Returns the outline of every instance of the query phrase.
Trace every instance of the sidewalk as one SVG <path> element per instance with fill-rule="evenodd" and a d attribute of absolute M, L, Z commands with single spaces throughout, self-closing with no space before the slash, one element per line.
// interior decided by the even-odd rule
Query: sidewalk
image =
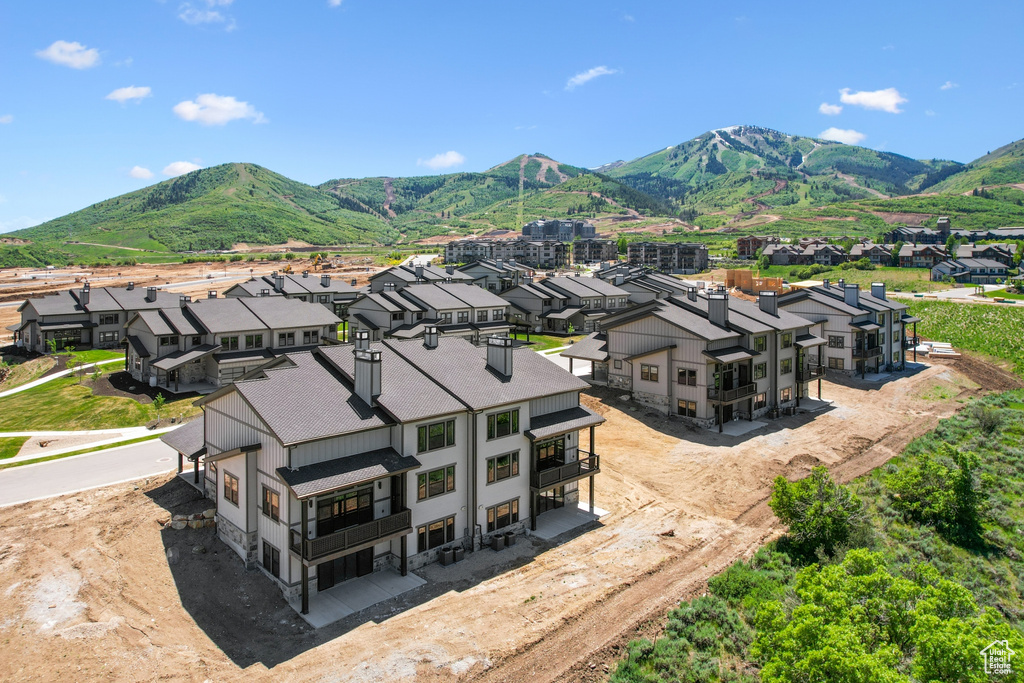
<path fill-rule="evenodd" d="M 77 368 L 61 371 L 30 382 L 15 388 L 0 393 L 1 398 L 23 391 L 30 389 L 60 377 L 66 376 L 74 372 L 80 372 L 94 367 L 98 365 L 113 363 L 124 363 L 124 358 L 116 358 L 85 365 Z"/>
<path fill-rule="evenodd" d="M 99 436 L 97 440 L 80 442 L 66 447 L 43 449 L 26 454 L 22 453 L 14 457 L 2 460 L 0 464 L 8 464 L 28 461 L 44 457 L 48 457 L 106 445 L 111 445 L 115 447 L 122 442 L 147 436 L 157 436 L 177 428 L 182 425 L 176 425 L 169 427 L 153 430 L 149 430 L 146 426 L 115 429 L 84 431 L 50 432 L 0 432 L 0 438 L 9 437 L 21 437 L 26 436 L 32 439 L 49 437 L 55 440 L 71 436 Z M 25 444 L 22 450 L 29 445 L 30 441 Z M 110 438 L 102 438 L 106 434 Z"/>

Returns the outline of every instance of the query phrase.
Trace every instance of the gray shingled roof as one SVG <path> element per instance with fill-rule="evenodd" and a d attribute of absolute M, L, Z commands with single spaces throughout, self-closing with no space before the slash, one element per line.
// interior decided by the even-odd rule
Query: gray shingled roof
<path fill-rule="evenodd" d="M 277 473 L 299 500 L 308 498 L 331 491 L 362 483 L 370 482 L 376 479 L 413 470 L 421 466 L 419 461 L 411 456 L 402 456 L 392 448 L 388 447 L 355 455 L 339 458 L 294 469 L 283 467 L 277 469 Z"/>
<path fill-rule="evenodd" d="M 218 345 L 208 344 L 204 344 L 185 351 L 178 351 L 163 357 L 151 363 L 151 366 L 163 370 L 168 371 L 195 360 L 198 360 L 213 353 L 222 347 Z"/>
<path fill-rule="evenodd" d="M 607 349 L 607 339 L 605 334 L 600 332 L 596 332 L 590 334 L 563 351 L 559 355 L 564 357 L 590 361 L 603 362 L 608 360 L 609 356 Z"/>
<path fill-rule="evenodd" d="M 199 417 L 179 427 L 160 436 L 160 440 L 178 452 L 192 460 L 206 452 L 205 442 L 204 421 L 203 415 Z"/>
<path fill-rule="evenodd" d="M 530 428 L 523 433 L 530 439 L 536 441 L 554 437 L 568 432 L 602 424 L 607 420 L 585 406 L 577 406 L 572 408 L 531 418 L 530 423 Z"/>
<path fill-rule="evenodd" d="M 565 291 L 575 296 L 586 298 L 597 296 L 605 296 L 628 297 L 629 292 L 613 285 L 606 281 L 599 278 L 589 277 L 556 277 L 554 278 L 547 278 L 541 283 L 554 289 Z"/>
<path fill-rule="evenodd" d="M 274 329 L 338 325 L 342 320 L 322 305 L 308 302 L 292 301 L 276 297 L 237 298 L 237 300 L 259 318 L 269 329 Z"/>
<path fill-rule="evenodd" d="M 215 334 L 251 330 L 261 330 L 266 328 L 262 321 L 248 308 L 242 302 L 248 299 L 238 298 L 220 298 L 216 299 L 201 299 L 188 305 L 191 314 L 210 332 Z M 287 302 L 289 305 L 294 302 Z"/>

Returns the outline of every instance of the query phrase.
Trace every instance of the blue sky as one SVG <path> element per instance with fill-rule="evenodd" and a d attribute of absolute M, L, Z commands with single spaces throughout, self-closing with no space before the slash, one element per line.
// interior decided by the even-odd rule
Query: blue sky
<path fill-rule="evenodd" d="M 945 158 L 966 162 L 1024 135 L 1024 3 L 834 3 L 559 1 L 388 2 L 384 0 L 137 0 L 5 2 L 0 9 L 0 232 L 27 227 L 197 167 L 247 160 L 312 185 L 337 177 L 400 176 L 486 169 L 523 152 L 541 152 L 568 163 L 590 167 L 618 159 L 632 159 L 723 126 L 750 123 L 800 135 L 827 136 L 917 158 Z"/>

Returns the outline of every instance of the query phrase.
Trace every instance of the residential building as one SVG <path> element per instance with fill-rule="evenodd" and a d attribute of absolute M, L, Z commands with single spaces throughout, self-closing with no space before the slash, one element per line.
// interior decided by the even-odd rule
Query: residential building
<path fill-rule="evenodd" d="M 217 535 L 252 568 L 260 568 L 304 614 L 320 592 L 351 578 L 388 570 L 405 574 L 435 560 L 443 550 L 476 551 L 493 539 L 535 527 L 547 510 L 579 504 L 579 480 L 588 479 L 591 508 L 600 461 L 594 449 L 594 428 L 605 420 L 580 404 L 579 395 L 587 384 L 529 349 L 513 349 L 509 338 L 493 337 L 481 348 L 457 338 L 441 338 L 430 328 L 423 340 L 371 343 L 360 333 L 355 344 L 286 355 L 199 401 L 204 411 L 205 483 L 208 495 L 217 501 Z M 590 430 L 589 451 L 581 450 L 580 430 Z"/>
<path fill-rule="evenodd" d="M 571 242 L 577 238 L 594 238 L 596 234 L 594 225 L 582 220 L 537 220 L 523 226 L 522 235 L 523 239 L 542 240 L 555 240 L 563 242 Z"/>
<path fill-rule="evenodd" d="M 848 255 L 841 246 L 833 244 L 810 244 L 804 250 L 804 261 L 812 264 L 831 267 L 836 266 L 847 261 Z"/>
<path fill-rule="evenodd" d="M 770 245 L 776 245 L 780 244 L 780 237 L 772 235 L 750 235 L 737 238 L 737 254 L 739 259 L 753 259 L 757 257 L 758 250 L 762 250 Z"/>
<path fill-rule="evenodd" d="M 227 384 L 278 355 L 298 349 L 336 342 L 339 318 L 319 304 L 300 301 L 290 301 L 281 296 L 209 298 L 193 302 L 189 297 L 181 296 L 176 306 L 136 311 L 124 325 L 127 339 L 126 369 L 136 380 L 162 386 L 175 393 L 207 390 Z"/>
<path fill-rule="evenodd" d="M 873 264 L 877 266 L 890 266 L 892 263 L 892 251 L 893 245 L 883 244 L 868 243 L 855 243 L 851 248 L 849 258 L 850 261 L 858 261 L 866 257 Z"/>
<path fill-rule="evenodd" d="M 954 259 L 941 261 L 932 267 L 930 277 L 932 281 L 948 281 L 951 279 L 956 282 L 969 282 L 970 278 L 970 271 L 965 265 Z"/>
<path fill-rule="evenodd" d="M 450 242 L 446 245 L 445 258 L 447 263 L 467 263 L 481 259 L 498 260 L 514 260 L 518 263 L 536 268 L 557 269 L 566 267 L 569 262 L 569 248 L 566 243 L 556 240 L 528 240 L 524 239 L 496 240 L 463 239 Z"/>
<path fill-rule="evenodd" d="M 940 262 L 948 258 L 945 247 L 940 245 L 926 244 L 904 244 L 898 252 L 899 266 L 903 268 L 926 268 L 930 269 Z"/>
<path fill-rule="evenodd" d="M 631 266 L 646 266 L 664 272 L 671 272 L 687 274 L 698 273 L 708 268 L 708 252 L 706 244 L 696 243 L 670 242 L 633 242 L 628 245 L 628 261 Z"/>
<path fill-rule="evenodd" d="M 862 375 L 905 368 L 906 325 L 918 321 L 906 313 L 908 307 L 901 302 L 887 299 L 884 283 L 872 283 L 870 292 L 861 292 L 857 284 L 847 284 L 841 279 L 836 285 L 825 279 L 822 285 L 803 288 L 782 295 L 779 300 L 779 308 L 805 318 L 813 324 L 814 334 L 828 342 L 820 347 L 820 358 L 814 359 L 830 371 Z"/>
<path fill-rule="evenodd" d="M 688 287 L 697 285 L 697 283 L 683 280 L 671 275 L 640 267 L 629 267 L 624 264 L 594 272 L 594 276 L 613 284 L 629 293 L 629 301 L 634 304 L 643 303 L 656 299 L 662 299 L 671 296 L 683 296 L 688 291 Z"/>
<path fill-rule="evenodd" d="M 160 290 L 156 287 L 137 287 L 131 282 L 125 287 L 93 287 L 87 282 L 80 287 L 27 300 L 18 307 L 22 322 L 12 328 L 16 344 L 31 351 L 44 354 L 50 351 L 50 342 L 55 343 L 58 350 L 70 345 L 79 349 L 98 348 L 116 348 L 124 344 L 123 330 L 126 321 L 138 311 L 179 306 L 178 295 Z"/>
<path fill-rule="evenodd" d="M 956 255 L 956 259 L 986 259 L 999 262 L 1008 268 L 1013 266 L 1013 261 L 1017 248 L 1017 243 L 1002 243 L 979 244 L 970 243 L 958 245 Z"/>
<path fill-rule="evenodd" d="M 798 246 L 786 244 L 787 245 L 769 245 L 763 249 L 762 255 L 768 258 L 771 265 L 805 265 L 810 262 L 805 255 L 806 248 L 802 248 Z"/>
<path fill-rule="evenodd" d="M 944 281 L 951 278 L 956 282 L 976 284 L 977 285 L 1002 283 L 1008 276 L 1008 269 L 1005 264 L 991 259 L 975 258 L 959 258 L 955 260 L 945 260 L 935 265 L 931 270 L 931 280 L 936 281 Z"/>
<path fill-rule="evenodd" d="M 610 388 L 630 392 L 631 399 L 668 415 L 676 415 L 702 427 L 722 426 L 734 419 L 753 419 L 766 414 L 775 415 L 794 407 L 807 395 L 807 383 L 821 376 L 821 370 L 810 356 L 826 341 L 810 333 L 810 321 L 778 308 L 776 292 L 761 292 L 757 303 L 728 297 L 723 287 L 706 293 L 692 286 L 685 296 L 653 301 L 602 319 L 601 331 L 562 352 L 563 356 L 594 362 L 593 382 L 601 383 L 602 377 Z"/>
<path fill-rule="evenodd" d="M 564 332 L 568 323 L 565 318 L 551 318 L 548 314 L 566 311 L 569 304 L 569 296 L 560 291 L 546 287 L 543 283 L 526 280 L 517 286 L 502 293 L 501 297 L 508 302 L 508 320 L 516 326 L 524 326 L 535 333 L 550 332 Z M 566 316 L 570 317 L 579 311 L 575 309 Z"/>
<path fill-rule="evenodd" d="M 529 267 L 519 264 L 514 260 L 505 260 L 500 258 L 496 260 L 484 259 L 471 262 L 456 269 L 463 274 L 468 275 L 472 278 L 472 283 L 494 293 L 499 293 L 516 286 L 526 278 L 534 276 L 534 270 Z"/>
<path fill-rule="evenodd" d="M 410 285 L 425 283 L 454 283 L 473 284 L 474 280 L 473 276 L 459 271 L 450 265 L 443 268 L 431 265 L 423 266 L 400 265 L 389 268 L 370 276 L 369 281 L 370 292 L 377 293 L 388 289 L 395 290 L 400 290 Z"/>
<path fill-rule="evenodd" d="M 599 278 L 574 276 L 576 277 L 552 277 L 539 281 L 545 289 L 553 291 L 559 295 L 559 301 L 565 301 L 565 306 L 559 310 L 550 309 L 546 312 L 541 312 L 535 307 L 529 311 L 544 320 L 544 331 L 567 334 L 570 330 L 587 333 L 595 331 L 601 319 L 613 311 L 621 310 L 629 306 L 629 292 Z"/>
<path fill-rule="evenodd" d="M 616 240 L 606 239 L 578 239 L 572 243 L 572 257 L 574 263 L 581 264 L 614 261 L 618 260 L 618 244 Z"/>
<path fill-rule="evenodd" d="M 341 278 L 324 272 L 318 276 L 307 271 L 297 274 L 281 273 L 276 271 L 267 276 L 261 276 L 232 286 L 224 291 L 224 296 L 229 298 L 236 297 L 282 296 L 288 299 L 321 304 L 336 315 L 344 319 L 346 307 L 360 294 L 353 278 L 350 283 Z"/>

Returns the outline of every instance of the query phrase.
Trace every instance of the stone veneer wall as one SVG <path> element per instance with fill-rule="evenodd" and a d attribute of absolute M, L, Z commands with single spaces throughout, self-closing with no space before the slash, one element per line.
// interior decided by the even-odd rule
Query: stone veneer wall
<path fill-rule="evenodd" d="M 257 566 L 258 550 L 257 531 L 246 533 L 218 512 L 216 519 L 218 537 L 238 553 L 243 559 L 248 570 Z"/>

